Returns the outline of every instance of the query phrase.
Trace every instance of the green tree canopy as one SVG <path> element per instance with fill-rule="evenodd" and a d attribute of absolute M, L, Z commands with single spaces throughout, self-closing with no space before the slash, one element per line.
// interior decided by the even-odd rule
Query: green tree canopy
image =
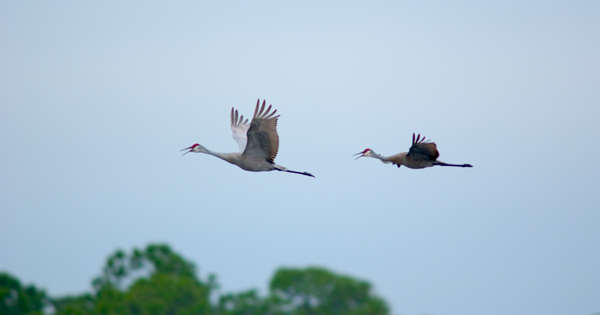
<path fill-rule="evenodd" d="M 19 315 L 26 314 L 31 315 L 36 314 L 40 314 L 45 306 L 48 302 L 45 291 L 37 289 L 34 285 L 23 287 L 18 279 L 6 273 L 0 273 L 0 314 L 5 315 Z"/>
<path fill-rule="evenodd" d="M 336 314 L 357 315 L 376 315 L 388 313 L 388 307 L 383 300 L 373 295 L 371 286 L 367 281 L 358 280 L 348 276 L 337 275 L 323 268 L 310 267 L 305 269 L 281 268 L 275 274 L 270 284 L 270 289 L 272 298 L 278 306 L 278 310 L 285 314 L 304 315 L 332 315 Z"/>
<path fill-rule="evenodd" d="M 238 293 L 229 293 L 220 296 L 218 304 L 216 307 L 216 313 L 220 315 L 242 315 L 267 314 L 272 315 L 276 314 L 269 299 L 267 299 L 260 297 L 257 290 L 249 290 Z"/>
<path fill-rule="evenodd" d="M 153 315 L 168 315 L 209 314 L 211 309 L 209 298 L 212 290 L 216 285 L 213 276 L 205 283 L 197 279 L 195 266 L 173 251 L 166 245 L 149 245 L 143 250 L 135 249 L 129 254 L 121 250 L 116 251 L 113 255 L 108 258 L 101 276 L 93 280 L 93 285 L 96 292 L 95 296 L 68 297 L 55 300 L 54 304 L 58 314 L 103 314 L 126 315 L 130 314 Z"/>
<path fill-rule="evenodd" d="M 234 293 L 226 293 L 216 296 L 217 283 L 215 276 L 209 276 L 204 282 L 198 277 L 195 265 L 170 249 L 167 245 L 154 244 L 142 249 L 133 249 L 130 253 L 118 250 L 108 258 L 100 276 L 93 280 L 93 292 L 80 295 L 63 297 L 49 300 L 43 292 L 32 286 L 23 288 L 17 279 L 6 274 L 0 274 L 0 315 L 40 315 L 47 301 L 51 301 L 57 315 L 201 315 L 205 314 L 226 315 L 388 315 L 388 307 L 382 299 L 374 295 L 371 285 L 365 281 L 334 273 L 325 269 L 313 267 L 303 269 L 283 268 L 277 270 L 270 283 L 269 294 L 263 297 L 255 289 Z"/>

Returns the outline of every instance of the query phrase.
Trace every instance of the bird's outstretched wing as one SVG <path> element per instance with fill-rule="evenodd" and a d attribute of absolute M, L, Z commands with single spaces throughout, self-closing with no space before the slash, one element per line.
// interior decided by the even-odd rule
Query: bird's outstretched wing
<path fill-rule="evenodd" d="M 245 150 L 247 142 L 247 132 L 250 127 L 250 125 L 247 118 L 244 122 L 244 118 L 243 115 L 238 115 L 238 110 L 234 110 L 232 107 L 231 116 L 231 123 L 232 137 L 237 143 L 239 147 L 239 151 L 242 152 Z"/>
<path fill-rule="evenodd" d="M 421 138 L 420 133 L 415 139 L 415 134 L 413 133 L 412 145 L 406 157 L 416 160 L 430 160 L 435 161 L 439 157 L 439 153 L 437 149 L 436 144 L 425 139 L 425 137 Z"/>
<path fill-rule="evenodd" d="M 260 99 L 258 100 L 250 127 L 247 133 L 247 144 L 242 155 L 250 159 L 265 159 L 271 163 L 273 163 L 278 151 L 279 140 L 276 128 L 279 115 L 275 116 L 276 110 L 270 113 L 271 105 L 265 110 L 265 100 L 259 110 Z"/>

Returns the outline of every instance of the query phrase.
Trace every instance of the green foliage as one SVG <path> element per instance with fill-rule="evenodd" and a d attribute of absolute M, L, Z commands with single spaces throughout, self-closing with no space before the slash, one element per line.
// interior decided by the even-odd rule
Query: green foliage
<path fill-rule="evenodd" d="M 18 315 L 25 314 L 29 315 L 40 314 L 47 303 L 47 298 L 45 292 L 32 286 L 23 287 L 19 281 L 14 277 L 6 273 L 0 273 L 0 314 L 5 315 Z"/>
<path fill-rule="evenodd" d="M 383 300 L 373 295 L 371 286 L 368 282 L 336 274 L 321 268 L 292 269 L 284 268 L 278 269 L 270 283 L 269 296 L 261 297 L 256 290 L 222 294 L 212 304 L 210 297 L 215 294 L 218 285 L 215 277 L 211 275 L 206 281 L 201 281 L 197 276 L 195 266 L 173 251 L 166 245 L 149 245 L 144 250 L 135 249 L 128 253 L 119 249 L 108 258 L 100 276 L 93 280 L 94 293 L 51 299 L 56 315 L 201 315 L 206 314 L 229 315 L 388 315 L 388 307 Z M 32 287 L 22 288 L 17 279 L 5 274 L 0 275 L 0 315 L 39 315 L 48 299 L 43 292 Z"/>
<path fill-rule="evenodd" d="M 217 306 L 217 314 L 222 315 L 243 315 L 266 314 L 274 314 L 270 300 L 261 298 L 256 290 L 250 290 L 237 293 L 233 293 L 222 295 L 219 299 L 219 303 Z"/>
<path fill-rule="evenodd" d="M 108 258 L 102 275 L 93 281 L 93 285 L 97 291 L 110 286 L 120 289 L 124 289 L 129 284 L 133 283 L 137 278 L 152 274 L 156 274 L 171 275 L 177 277 L 181 277 L 196 278 L 196 273 L 194 263 L 188 262 L 179 255 L 175 253 L 166 245 L 148 245 L 145 250 L 134 249 L 131 254 L 127 254 L 121 250 L 116 251 L 113 255 Z"/>
<path fill-rule="evenodd" d="M 70 296 L 51 300 L 55 310 L 61 310 L 57 313 L 63 314 L 76 315 L 92 314 L 91 313 L 94 308 L 95 304 L 95 298 L 90 294 L 82 294 L 84 295 L 72 297 Z"/>
<path fill-rule="evenodd" d="M 270 284 L 271 295 L 279 310 L 286 314 L 303 315 L 332 315 L 337 314 L 360 315 L 375 315 L 388 313 L 388 308 L 384 301 L 372 294 L 370 283 L 345 276 L 337 275 L 325 269 L 312 267 L 313 268 L 300 269 L 282 268 L 277 271 Z"/>
<path fill-rule="evenodd" d="M 69 314 L 101 314 L 124 315 L 132 314 L 151 315 L 166 314 L 170 315 L 209 314 L 210 310 L 210 303 L 209 299 L 211 291 L 216 285 L 214 277 L 210 277 L 206 283 L 201 282 L 196 276 L 195 266 L 173 251 L 166 245 L 150 245 L 143 250 L 134 249 L 129 255 L 120 249 L 108 258 L 101 276 L 95 279 L 93 283 L 96 293 L 94 297 L 88 295 L 74 298 L 65 298 L 56 300 L 55 307 L 57 311 L 56 315 Z"/>
<path fill-rule="evenodd" d="M 124 296 L 130 309 L 132 314 L 179 314 L 183 315 L 190 314 L 208 314 L 210 309 L 209 299 L 210 287 L 200 284 L 194 277 L 181 277 L 156 272 L 148 279 L 141 279 L 131 286 Z"/>

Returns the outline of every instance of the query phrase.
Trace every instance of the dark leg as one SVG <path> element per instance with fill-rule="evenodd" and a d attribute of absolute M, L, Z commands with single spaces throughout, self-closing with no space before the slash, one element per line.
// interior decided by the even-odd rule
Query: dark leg
<path fill-rule="evenodd" d="M 291 173 L 303 175 L 313 177 L 313 178 L 316 177 L 311 174 L 307 172 L 299 172 L 288 170 L 281 170 L 279 171 L 283 171 Z"/>
<path fill-rule="evenodd" d="M 468 164 L 464 164 L 460 165 L 456 164 L 450 164 L 442 162 L 439 162 L 438 160 L 437 165 L 444 166 L 461 167 L 473 167 L 472 165 Z"/>

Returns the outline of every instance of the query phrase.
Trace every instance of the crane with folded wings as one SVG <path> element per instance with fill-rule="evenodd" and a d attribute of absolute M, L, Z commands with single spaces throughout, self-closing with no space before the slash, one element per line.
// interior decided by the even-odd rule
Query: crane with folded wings
<path fill-rule="evenodd" d="M 361 157 L 370 157 L 378 159 L 387 164 L 392 163 L 399 167 L 402 165 L 412 169 L 420 169 L 437 165 L 441 166 L 464 167 L 473 167 L 469 164 L 450 164 L 442 162 L 436 159 L 439 157 L 439 153 L 437 149 L 436 144 L 425 139 L 425 137 L 421 138 L 420 133 L 417 137 L 413 132 L 412 145 L 408 152 L 404 152 L 389 156 L 386 157 L 379 154 L 368 148 L 354 155 L 359 155 L 355 160 Z"/>

